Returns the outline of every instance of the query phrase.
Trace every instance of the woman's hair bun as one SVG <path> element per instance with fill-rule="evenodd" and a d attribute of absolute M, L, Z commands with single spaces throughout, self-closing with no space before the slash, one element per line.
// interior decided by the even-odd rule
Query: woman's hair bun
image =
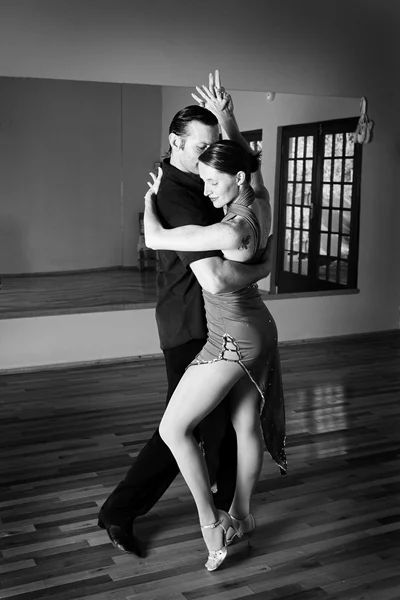
<path fill-rule="evenodd" d="M 235 141 L 227 140 L 222 140 L 209 146 L 199 157 L 200 162 L 210 166 L 221 172 L 235 175 L 240 171 L 244 171 L 246 175 L 246 181 L 249 182 L 251 178 L 251 174 L 257 171 L 260 166 L 260 152 L 254 154 Z"/>
<path fill-rule="evenodd" d="M 250 169 L 251 173 L 253 173 L 257 171 L 260 167 L 261 157 L 261 153 L 260 151 L 255 154 L 249 153 L 250 155 L 249 159 L 250 161 Z"/>

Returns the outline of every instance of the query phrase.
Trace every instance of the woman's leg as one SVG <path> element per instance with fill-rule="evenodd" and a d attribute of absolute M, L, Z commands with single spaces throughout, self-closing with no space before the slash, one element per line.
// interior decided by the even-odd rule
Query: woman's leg
<path fill-rule="evenodd" d="M 167 407 L 160 424 L 160 435 L 175 457 L 181 472 L 194 498 L 197 508 L 201 525 L 207 525 L 215 522 L 219 517 L 214 505 L 208 474 L 202 453 L 193 435 L 193 430 L 204 417 L 221 401 L 236 382 L 244 376 L 243 370 L 238 363 L 231 361 L 223 361 L 191 366 L 185 373 L 174 393 Z M 221 548 L 223 535 L 221 528 L 202 530 L 209 550 L 217 550 Z"/>
<path fill-rule="evenodd" d="M 237 440 L 237 477 L 235 494 L 229 513 L 237 519 L 242 520 L 250 514 L 250 503 L 254 487 L 259 478 L 263 460 L 263 443 L 260 423 L 259 408 L 261 400 L 259 392 L 248 377 L 244 377 L 234 387 L 229 394 L 232 421 L 236 432 Z"/>

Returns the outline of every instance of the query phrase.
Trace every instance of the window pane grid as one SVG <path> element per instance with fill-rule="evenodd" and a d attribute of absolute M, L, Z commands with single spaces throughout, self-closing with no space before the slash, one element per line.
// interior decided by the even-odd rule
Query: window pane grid
<path fill-rule="evenodd" d="M 289 139 L 287 166 L 286 216 L 286 229 L 284 255 L 284 270 L 300 275 L 307 275 L 308 269 L 308 255 L 310 220 L 311 194 L 313 160 L 314 140 L 313 136 L 294 136 Z"/>
<path fill-rule="evenodd" d="M 344 189 L 343 185 L 341 189 L 340 200 L 340 209 L 338 227 L 339 232 L 337 258 L 335 282 L 342 282 L 342 270 L 344 266 L 344 262 L 340 260 L 340 256 L 342 244 L 343 226 L 343 205 Z M 347 284 L 347 269 L 346 274 L 345 280 L 346 279 L 345 283 Z"/>
<path fill-rule="evenodd" d="M 325 280 L 329 280 L 331 260 L 332 223 L 332 213 L 333 199 L 333 195 L 331 192 L 330 197 L 330 202 L 328 214 L 327 233 L 326 263 L 325 268 Z M 336 176 L 336 160 L 331 160 L 331 168 L 330 181 L 334 181 Z M 336 136 L 334 136 L 335 142 L 336 142 Z M 334 147 L 336 148 L 336 143 Z"/>
<path fill-rule="evenodd" d="M 320 231 L 320 245 L 318 263 L 319 278 L 336 283 L 342 283 L 347 284 L 348 265 L 344 264 L 342 256 L 347 255 L 349 250 L 344 234 L 344 220 L 345 214 L 349 222 L 350 211 L 348 207 L 351 203 L 353 176 L 353 158 L 348 158 L 354 154 L 354 146 L 349 134 L 338 133 L 325 135 L 324 144 L 323 173 L 321 222 Z"/>
<path fill-rule="evenodd" d="M 293 272 L 294 252 L 294 238 L 295 240 L 294 230 L 293 226 L 295 217 L 295 208 L 292 213 L 291 234 L 290 259 L 289 268 L 290 272 Z M 296 160 L 298 152 L 298 139 L 297 136 L 295 140 L 294 153 L 295 159 L 293 163 L 293 178 L 295 182 L 297 179 L 297 162 Z M 294 185 L 294 192 L 293 203 L 297 202 L 296 201 L 297 193 L 297 187 L 298 186 Z"/>
<path fill-rule="evenodd" d="M 304 243 L 303 237 L 304 221 L 304 214 L 305 216 L 304 209 L 305 187 L 305 183 L 303 179 L 302 189 L 302 193 L 301 214 L 301 222 L 300 241 L 299 264 L 299 273 L 301 276 L 303 270 L 303 266 L 305 270 L 305 265 L 303 265 L 303 260 L 302 262 Z"/>

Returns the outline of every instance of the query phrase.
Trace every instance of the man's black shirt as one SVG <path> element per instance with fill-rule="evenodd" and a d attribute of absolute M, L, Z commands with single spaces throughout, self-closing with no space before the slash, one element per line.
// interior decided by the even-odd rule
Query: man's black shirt
<path fill-rule="evenodd" d="M 203 299 L 200 286 L 190 267 L 191 263 L 204 258 L 223 255 L 219 251 L 197 252 L 180 252 L 160 250 L 159 254 L 157 279 L 158 297 L 156 309 L 156 319 L 162 349 L 172 348 L 185 343 L 192 339 L 207 338 L 207 331 Z M 198 176 L 181 171 L 170 164 L 169 159 L 165 159 L 162 164 L 163 174 L 157 197 L 157 209 L 163 227 L 170 228 L 191 224 L 205 226 L 221 221 L 223 214 L 222 209 L 215 209 L 210 200 L 203 195 L 204 184 Z"/>

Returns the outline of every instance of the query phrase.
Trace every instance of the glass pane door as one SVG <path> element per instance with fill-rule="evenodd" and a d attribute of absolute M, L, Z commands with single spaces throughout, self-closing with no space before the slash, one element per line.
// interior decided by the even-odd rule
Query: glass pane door
<path fill-rule="evenodd" d="M 314 136 L 299 136 L 288 138 L 289 147 L 286 177 L 286 214 L 283 270 L 289 273 L 307 276 L 309 267 L 309 246 L 310 226 L 313 208 L 312 203 L 312 182 L 314 151 Z"/>
<path fill-rule="evenodd" d="M 352 200 L 353 190 L 354 144 L 350 133 L 324 134 L 323 147 L 323 167 L 321 215 L 319 231 L 320 238 L 317 260 L 317 276 L 319 280 L 346 285 L 348 284 L 348 264 L 350 237 Z"/>

